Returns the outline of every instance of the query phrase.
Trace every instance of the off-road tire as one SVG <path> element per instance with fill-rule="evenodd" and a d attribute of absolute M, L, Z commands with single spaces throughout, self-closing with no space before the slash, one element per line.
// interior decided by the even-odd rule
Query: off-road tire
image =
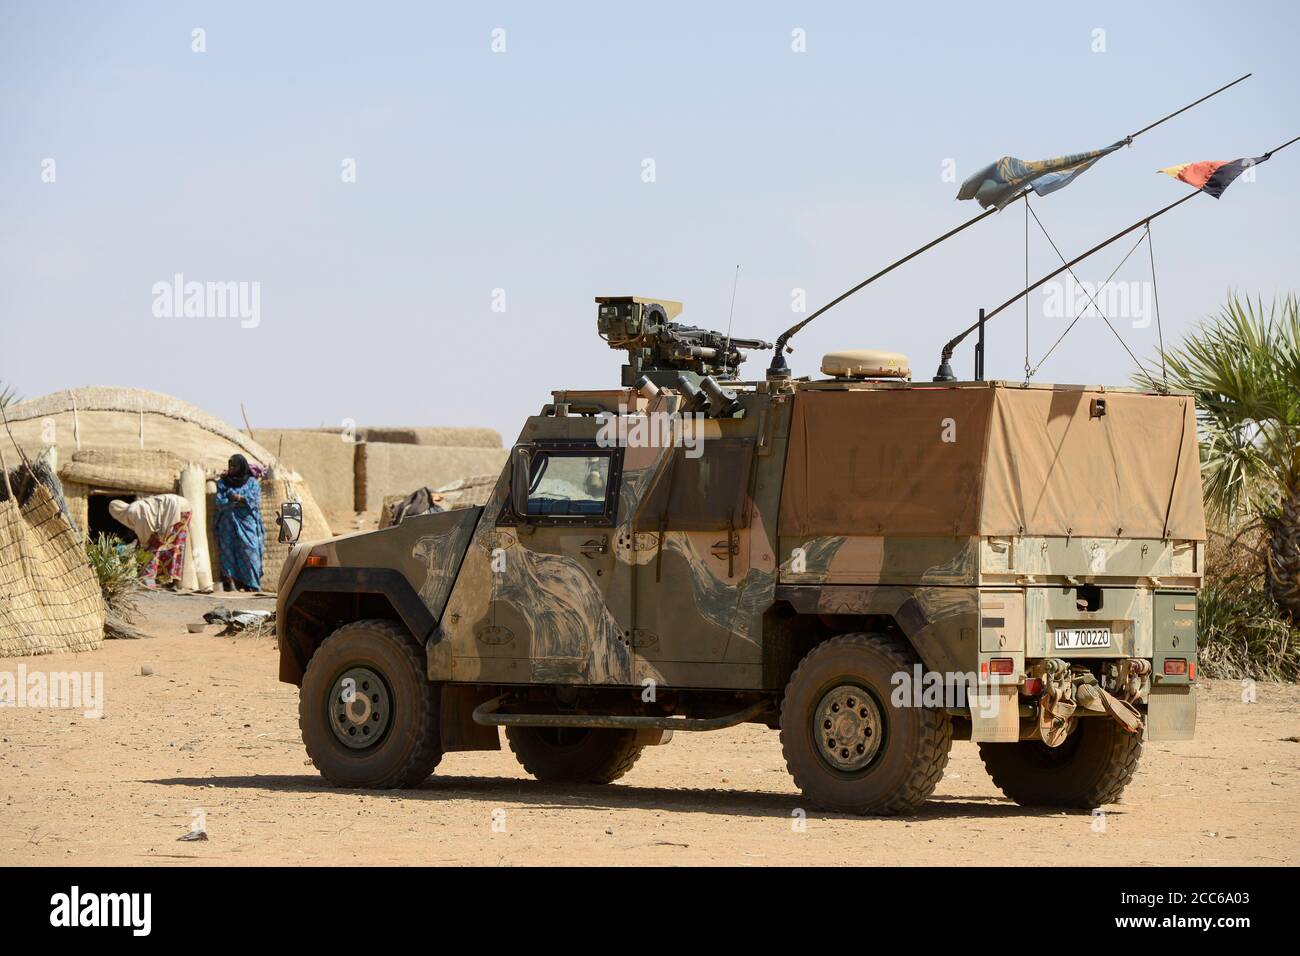
<path fill-rule="evenodd" d="M 545 728 L 507 727 L 506 735 L 510 748 L 523 768 L 540 782 L 607 784 L 625 775 L 640 757 L 644 747 L 635 743 L 636 731 L 599 728 Z"/>
<path fill-rule="evenodd" d="M 404 627 L 390 620 L 362 620 L 339 627 L 319 646 L 308 664 L 301 687 L 299 707 L 300 730 L 309 756 L 321 775 L 338 787 L 385 789 L 412 787 L 426 780 L 442 758 L 439 722 L 440 688 L 426 680 L 424 651 Z M 330 724 L 335 682 L 351 667 L 367 667 L 381 677 L 391 698 L 391 713 L 382 738 L 364 750 L 350 749 L 340 742 Z"/>
<path fill-rule="evenodd" d="M 1126 786 L 1137 771 L 1142 749 L 1141 735 L 1128 733 L 1106 716 L 1078 718 L 1075 729 L 1058 748 L 1050 748 L 1040 740 L 1024 741 L 1017 743 L 979 743 L 979 754 L 995 785 L 1010 799 L 1021 805 L 1068 807 L 1090 809 L 1117 802 Z"/>
<path fill-rule="evenodd" d="M 903 639 L 879 634 L 855 633 L 836 637 L 814 647 L 800 662 L 786 685 L 781 711 L 781 743 L 788 769 L 797 786 L 816 806 L 828 810 L 860 814 L 891 815 L 911 813 L 933 793 L 947 763 L 952 741 L 952 721 L 946 712 L 918 707 L 891 707 L 892 676 L 900 671 L 910 675 L 919 658 Z M 813 735 L 823 733 L 813 725 L 818 707 L 831 689 L 848 684 L 870 693 L 885 724 L 881 743 L 869 765 L 851 772 L 831 766 Z"/>

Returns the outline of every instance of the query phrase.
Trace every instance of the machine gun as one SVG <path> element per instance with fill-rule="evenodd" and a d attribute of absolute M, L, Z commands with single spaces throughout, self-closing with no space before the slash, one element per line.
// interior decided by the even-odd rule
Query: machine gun
<path fill-rule="evenodd" d="M 681 303 L 668 300 L 631 296 L 595 297 L 598 304 L 597 332 L 612 348 L 627 351 L 630 357 L 622 372 L 622 385 L 633 386 L 644 376 L 657 385 L 676 387 L 679 374 L 685 374 L 695 384 L 707 375 L 733 380 L 737 368 L 745 358 L 744 350 L 772 348 L 772 344 L 761 340 L 732 337 L 726 333 L 683 325 L 673 321 L 682 309 Z"/>

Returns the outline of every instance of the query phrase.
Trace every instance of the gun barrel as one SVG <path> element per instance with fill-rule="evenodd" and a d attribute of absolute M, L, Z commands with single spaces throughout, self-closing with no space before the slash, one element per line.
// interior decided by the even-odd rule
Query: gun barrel
<path fill-rule="evenodd" d="M 633 297 L 600 297 L 597 319 L 597 331 L 610 347 L 627 352 L 629 359 L 623 370 L 625 384 L 631 385 L 648 373 L 657 385 L 671 384 L 669 373 L 688 373 L 699 376 L 717 375 L 734 376 L 738 367 L 744 362 L 746 350 L 774 348 L 771 343 L 755 338 L 733 337 L 727 332 L 680 324 L 674 320 L 681 307 L 678 303 Z"/>

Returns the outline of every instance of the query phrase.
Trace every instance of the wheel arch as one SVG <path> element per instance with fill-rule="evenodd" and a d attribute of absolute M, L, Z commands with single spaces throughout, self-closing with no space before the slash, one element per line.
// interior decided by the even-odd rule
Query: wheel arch
<path fill-rule="evenodd" d="M 802 654 L 823 640 L 851 631 L 897 634 L 909 645 L 929 671 L 968 671 L 977 666 L 978 589 L 961 587 L 929 588 L 900 585 L 778 585 L 775 592 L 776 604 L 768 619 L 779 623 L 781 606 L 789 609 L 784 613 L 818 621 L 823 637 L 804 648 Z M 795 628 L 806 639 L 813 629 L 806 623 Z M 773 628 L 773 641 L 779 645 L 783 639 L 780 626 Z M 766 664 L 768 657 L 765 646 L 765 682 L 769 679 Z M 765 622 L 764 645 L 770 636 Z"/>
<path fill-rule="evenodd" d="M 896 618 L 891 613 L 822 613 L 806 601 L 778 600 L 763 618 L 763 685 L 765 689 L 782 690 L 801 660 L 815 647 L 842 634 L 856 632 L 897 635 L 912 643 Z"/>
<path fill-rule="evenodd" d="M 363 619 L 381 619 L 399 622 L 423 647 L 437 622 L 411 584 L 397 570 L 388 568 L 306 568 L 298 577 L 284 602 L 278 629 L 280 658 L 279 680 L 300 686 L 309 661 L 322 642 L 339 626 Z"/>

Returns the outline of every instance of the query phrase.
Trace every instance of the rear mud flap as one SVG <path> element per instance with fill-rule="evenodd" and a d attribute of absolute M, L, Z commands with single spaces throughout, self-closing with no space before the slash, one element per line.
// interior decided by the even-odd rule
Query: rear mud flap
<path fill-rule="evenodd" d="M 1013 684 L 992 686 L 980 689 L 980 699 L 971 701 L 971 740 L 975 742 L 1017 742 L 1020 738 L 1020 725 L 1018 687 Z"/>
<path fill-rule="evenodd" d="M 1193 738 L 1196 724 L 1196 690 L 1195 685 L 1178 685 L 1152 686 L 1148 699 L 1147 718 L 1147 739 L 1152 740 L 1188 740 Z"/>

